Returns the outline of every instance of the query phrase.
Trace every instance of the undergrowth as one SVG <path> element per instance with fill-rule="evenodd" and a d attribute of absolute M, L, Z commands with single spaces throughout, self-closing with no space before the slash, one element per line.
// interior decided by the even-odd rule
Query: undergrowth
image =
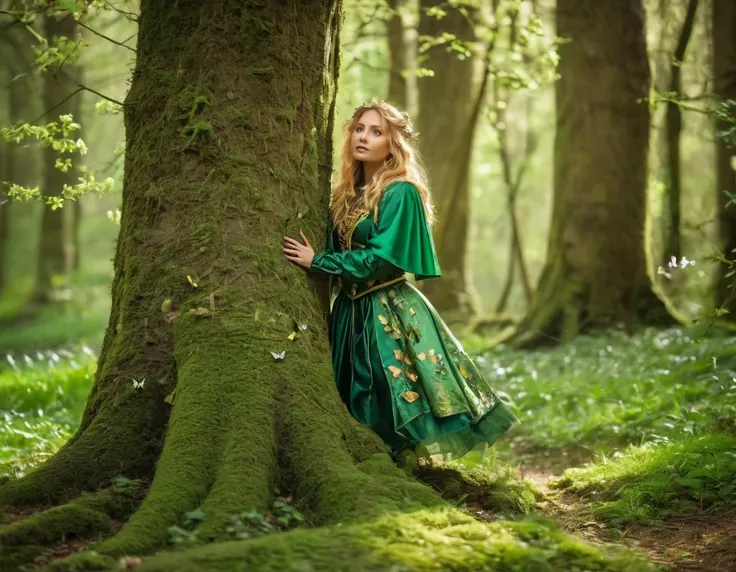
<path fill-rule="evenodd" d="M 553 486 L 583 495 L 588 502 L 588 508 L 592 516 L 616 524 L 650 521 L 666 517 L 690 514 L 709 509 L 721 509 L 736 505 L 736 437 L 725 435 L 716 434 L 698 437 L 690 437 L 678 442 L 662 445 L 650 444 L 630 448 L 612 458 L 602 457 L 585 467 L 568 469 Z"/>

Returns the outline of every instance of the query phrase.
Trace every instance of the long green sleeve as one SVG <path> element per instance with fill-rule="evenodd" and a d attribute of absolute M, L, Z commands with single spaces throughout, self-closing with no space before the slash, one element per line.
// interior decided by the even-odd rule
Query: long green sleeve
<path fill-rule="evenodd" d="M 426 219 L 421 197 L 413 185 L 406 182 L 398 182 L 392 184 L 385 190 L 380 204 L 378 221 L 364 248 L 341 252 L 326 252 L 317 254 L 314 258 L 311 270 L 336 274 L 348 280 L 361 281 L 381 278 L 396 267 L 413 274 L 420 280 L 441 275 L 434 245 Z"/>

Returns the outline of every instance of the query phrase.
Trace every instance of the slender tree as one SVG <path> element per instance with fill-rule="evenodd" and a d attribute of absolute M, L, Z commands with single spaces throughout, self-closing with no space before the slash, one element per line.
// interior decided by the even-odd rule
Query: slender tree
<path fill-rule="evenodd" d="M 421 135 L 420 149 L 427 167 L 429 180 L 435 200 L 438 218 L 434 229 L 439 259 L 443 272 L 442 280 L 429 281 L 424 285 L 425 293 L 438 309 L 446 313 L 462 310 L 472 312 L 474 295 L 467 254 L 469 226 L 469 173 L 472 147 L 477 119 L 476 106 L 480 84 L 475 59 L 469 53 L 462 58 L 447 39 L 451 37 L 458 47 L 472 50 L 476 39 L 474 24 L 475 10 L 466 6 L 457 7 L 440 0 L 420 0 L 419 36 L 432 39 L 423 53 L 422 66 L 431 70 L 434 75 L 418 79 L 419 98 L 418 130 Z M 445 15 L 439 19 L 431 9 L 441 8 Z"/>
<path fill-rule="evenodd" d="M 407 59 L 409 54 L 404 37 L 404 25 L 401 11 L 406 0 L 389 0 L 388 4 L 391 11 L 387 24 L 387 39 L 390 63 L 387 100 L 401 109 L 407 109 L 408 105 L 406 71 L 409 67 Z"/>
<path fill-rule="evenodd" d="M 74 258 L 71 228 L 72 217 L 62 209 L 44 208 L 42 218 L 40 247 L 38 257 L 38 274 L 33 302 L 39 304 L 47 304 L 53 301 L 57 278 L 67 278 L 72 269 Z M 82 81 L 82 71 L 79 65 L 66 61 L 47 70 L 44 81 L 44 104 L 50 118 L 69 113 L 78 120 L 81 107 L 81 92 L 74 95 Z M 71 170 L 65 172 L 56 167 L 57 152 L 52 147 L 46 147 L 43 152 L 44 176 L 41 190 L 44 197 L 60 195 L 64 184 L 74 185 L 77 181 L 75 173 Z M 75 19 L 70 15 L 46 15 L 45 20 L 44 31 L 50 43 L 56 38 L 64 37 L 71 41 L 76 41 L 77 27 Z"/>
<path fill-rule="evenodd" d="M 654 294 L 645 268 L 644 228 L 649 122 L 649 110 L 645 102 L 650 82 L 641 0 L 623 0 L 619 2 L 591 3 L 581 0 L 557 0 L 557 35 L 571 40 L 560 48 L 560 79 L 556 84 L 557 125 L 554 154 L 554 200 L 547 259 L 530 308 L 515 334 L 515 342 L 520 345 L 569 339 L 581 332 L 620 325 L 655 324 L 671 321 L 664 305 Z"/>
<path fill-rule="evenodd" d="M 720 100 L 736 100 L 736 4 L 727 0 L 713 0 L 712 13 L 714 92 Z M 733 158 L 736 154 L 732 141 L 726 141 L 717 137 L 717 206 L 719 228 L 722 249 L 730 260 L 736 257 L 736 207 L 729 205 L 729 199 L 725 192 L 736 195 L 736 175 L 732 163 Z M 736 321 L 736 291 L 734 287 L 734 276 L 729 276 L 730 268 L 724 264 L 720 268 L 718 280 L 716 301 L 718 306 L 728 311 L 727 318 Z M 724 130 L 733 126 L 720 123 L 715 126 L 719 130 Z"/>
<path fill-rule="evenodd" d="M 665 228 L 665 237 L 663 253 L 665 265 L 672 255 L 679 259 L 681 255 L 681 188 L 682 184 L 680 154 L 681 150 L 680 139 L 682 128 L 682 113 L 680 107 L 676 101 L 668 101 L 666 112 L 666 186 L 666 207 L 669 215 Z M 681 77 L 681 68 L 692 33 L 699 0 L 689 0 L 686 15 L 682 25 L 675 50 L 671 57 L 669 79 L 669 93 L 674 95 L 675 99 L 682 92 Z"/>

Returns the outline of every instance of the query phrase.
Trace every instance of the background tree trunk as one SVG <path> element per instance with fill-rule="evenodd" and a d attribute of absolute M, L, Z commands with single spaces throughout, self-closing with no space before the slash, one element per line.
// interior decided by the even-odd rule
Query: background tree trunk
<path fill-rule="evenodd" d="M 53 210 L 47 207 L 43 209 L 40 248 L 38 256 L 38 275 L 33 302 L 37 304 L 47 304 L 54 301 L 54 290 L 59 287 L 55 282 L 57 278 L 67 279 L 71 270 L 73 257 L 69 222 L 73 219 L 62 209 Z M 81 108 L 80 94 L 70 97 L 82 82 L 82 71 L 80 65 L 65 63 L 59 68 L 55 67 L 46 72 L 44 87 L 44 106 L 49 112 L 47 120 L 57 120 L 61 114 L 71 114 L 78 121 Z M 60 196 L 64 184 L 76 185 L 77 175 L 73 168 L 65 173 L 55 167 L 57 152 L 46 146 L 43 151 L 44 175 L 41 191 L 44 196 Z M 75 41 L 77 26 L 73 17 L 45 16 L 45 34 L 50 43 L 53 36 L 65 36 L 71 41 Z M 75 163 L 80 160 L 76 156 Z"/>
<path fill-rule="evenodd" d="M 649 120 L 649 109 L 642 99 L 648 95 L 649 75 L 641 0 L 592 4 L 583 0 L 558 0 L 557 34 L 572 41 L 560 47 L 560 78 L 556 85 L 557 123 L 554 160 L 555 164 L 553 214 L 547 261 L 529 311 L 516 331 L 516 343 L 520 345 L 571 338 L 581 332 L 623 324 L 630 326 L 671 321 L 663 304 L 653 293 L 645 269 L 644 228 Z"/>
<path fill-rule="evenodd" d="M 407 61 L 408 51 L 404 37 L 404 26 L 402 16 L 400 12 L 406 0 L 389 0 L 388 5 L 394 13 L 387 23 L 387 36 L 390 62 L 389 69 L 389 81 L 387 98 L 389 102 L 403 110 L 407 110 L 408 100 L 407 95 L 407 82 L 404 74 L 408 68 Z"/>
<path fill-rule="evenodd" d="M 25 31 L 17 24 L 3 31 L 0 41 L 0 56 L 5 74 L 2 78 L 2 87 L 6 92 L 7 112 L 5 124 L 14 124 L 20 120 L 29 121 L 34 119 L 33 112 L 38 113 L 37 97 L 30 54 L 26 54 L 22 40 Z M 31 145 L 22 147 L 15 144 L 0 142 L 0 202 L 5 200 L 7 188 L 2 187 L 2 181 L 33 187 L 38 184 L 37 147 Z M 28 212 L 33 205 L 14 204 L 8 200 L 0 205 L 0 293 L 12 278 L 6 265 L 10 250 L 14 246 L 14 235 L 24 241 L 23 248 L 27 246 L 28 241 L 17 228 L 12 231 L 13 218 L 22 220 L 30 218 Z M 18 9 L 12 3 L 9 8 Z M 16 213 L 14 218 L 10 213 Z"/>
<path fill-rule="evenodd" d="M 475 123 L 474 108 L 478 86 L 478 67 L 474 57 L 458 58 L 458 54 L 443 44 L 431 48 L 425 53 L 426 59 L 421 65 L 434 71 L 434 77 L 426 77 L 418 79 L 419 109 L 417 124 L 419 135 L 419 146 L 427 171 L 437 211 L 437 221 L 434 226 L 435 241 L 443 274 L 441 279 L 427 281 L 424 285 L 424 292 L 440 312 L 474 313 L 474 295 L 467 258 L 467 243 L 469 232 L 469 174 Z M 459 41 L 476 42 L 473 20 L 474 11 L 466 6 L 463 10 L 447 5 L 443 0 L 421 0 L 420 5 L 419 35 L 439 38 L 444 33 L 453 34 Z M 448 15 L 440 19 L 426 15 L 426 9 L 440 6 Z"/>
<path fill-rule="evenodd" d="M 666 169 L 668 174 L 665 189 L 665 196 L 666 210 L 669 214 L 665 229 L 665 239 L 662 259 L 665 266 L 673 255 L 679 260 L 682 254 L 681 249 L 681 204 L 682 184 L 680 150 L 680 139 L 682 128 L 682 114 L 678 103 L 669 101 L 666 105 L 666 144 L 667 154 Z M 674 97 L 679 97 L 682 91 L 681 78 L 681 64 L 685 58 L 687 47 L 691 37 L 698 5 L 698 0 L 689 0 L 686 16 L 681 28 L 676 48 L 671 57 L 668 92 L 678 94 Z"/>
<path fill-rule="evenodd" d="M 736 100 L 736 4 L 728 0 L 713 0 L 712 13 L 714 92 L 720 100 Z M 736 193 L 736 173 L 731 164 L 732 157 L 736 155 L 736 149 L 718 137 L 717 143 L 717 201 L 719 228 L 721 239 L 721 247 L 729 259 L 736 258 L 736 206 L 726 206 L 729 200 L 723 192 Z M 716 304 L 730 312 L 725 317 L 730 320 L 736 320 L 736 292 L 734 288 L 734 276 L 726 277 L 731 268 L 722 263 L 719 269 L 717 288 Z M 715 129 L 722 130 L 731 127 L 718 123 Z"/>

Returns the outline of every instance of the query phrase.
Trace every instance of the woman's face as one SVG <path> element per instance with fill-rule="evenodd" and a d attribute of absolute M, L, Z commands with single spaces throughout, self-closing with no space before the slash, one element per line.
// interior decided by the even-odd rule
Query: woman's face
<path fill-rule="evenodd" d="M 363 112 L 353 130 L 351 137 L 351 149 L 353 160 L 369 163 L 383 163 L 389 154 L 389 143 L 382 117 L 378 111 L 372 109 Z"/>

